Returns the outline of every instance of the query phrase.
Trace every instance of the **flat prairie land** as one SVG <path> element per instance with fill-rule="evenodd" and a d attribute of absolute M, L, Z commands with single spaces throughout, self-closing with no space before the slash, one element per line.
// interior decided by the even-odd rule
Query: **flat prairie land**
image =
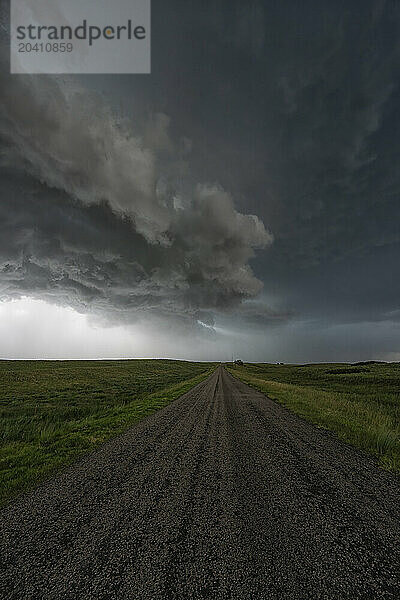
<path fill-rule="evenodd" d="M 379 467 L 377 461 L 236 379 L 221 366 L 174 402 L 147 417 L 1 509 L 0 562 L 0 598 L 20 600 L 85 598 L 83 599 L 198 600 L 256 599 L 399 600 L 400 514 L 399 476 Z"/>
<path fill-rule="evenodd" d="M 165 406 L 183 394 L 210 374 L 214 367 L 212 363 L 198 363 L 168 360 L 122 360 L 118 361 L 0 361 L 0 504 L 49 475 L 57 469 L 73 461 L 80 455 L 91 450 L 109 438 L 120 433 L 142 418 Z"/>
<path fill-rule="evenodd" d="M 332 431 L 341 439 L 368 453 L 376 456 L 384 468 L 400 472 L 400 363 L 386 363 L 370 361 L 356 364 L 307 364 L 303 365 L 257 364 L 246 363 L 242 366 L 227 364 L 228 370 L 236 377 L 318 426 Z"/>

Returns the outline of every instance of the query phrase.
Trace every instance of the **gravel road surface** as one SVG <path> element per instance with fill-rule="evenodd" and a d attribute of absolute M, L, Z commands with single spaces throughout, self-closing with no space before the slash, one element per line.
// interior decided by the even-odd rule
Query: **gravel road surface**
<path fill-rule="evenodd" d="M 212 376 L 163 410 L 146 419 L 0 512 L 0 599 L 106 600 L 223 599 L 240 600 L 399 599 L 400 534 L 399 515 L 399 478 L 379 469 L 374 461 L 336 440 L 332 435 L 309 424 L 218 368 Z"/>

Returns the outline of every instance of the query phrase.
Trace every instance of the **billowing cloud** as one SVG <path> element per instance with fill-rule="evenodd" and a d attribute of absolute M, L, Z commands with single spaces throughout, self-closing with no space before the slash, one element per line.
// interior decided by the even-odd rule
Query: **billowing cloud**
<path fill-rule="evenodd" d="M 258 294 L 263 286 L 252 272 L 249 262 L 255 251 L 271 244 L 272 237 L 257 216 L 242 214 L 236 210 L 231 195 L 218 184 L 189 183 L 187 158 L 191 143 L 186 138 L 176 141 L 170 135 L 170 119 L 162 113 L 153 114 L 146 122 L 136 125 L 115 117 L 99 97 L 76 86 L 73 81 L 47 77 L 12 76 L 3 81 L 0 111 L 0 127 L 3 179 L 0 255 L 1 293 L 3 298 L 25 294 L 79 307 L 113 318 L 133 319 L 145 313 L 196 320 L 199 309 L 222 311 Z"/>

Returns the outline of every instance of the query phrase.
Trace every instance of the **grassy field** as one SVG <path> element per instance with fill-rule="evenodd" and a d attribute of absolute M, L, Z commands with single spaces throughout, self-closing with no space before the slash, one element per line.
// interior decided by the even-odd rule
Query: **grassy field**
<path fill-rule="evenodd" d="M 154 360 L 116 361 L 0 361 L 0 505 L 15 495 L 109 438 L 119 433 L 145 416 L 163 407 L 187 391 L 214 369 L 212 363 L 194 363 L 179 361 Z"/>
<path fill-rule="evenodd" d="M 335 432 L 338 437 L 360 449 L 376 456 L 383 467 L 400 472 L 400 363 L 360 363 L 355 365 L 341 364 L 298 365 L 246 364 L 242 367 L 227 365 L 229 371 L 238 378 L 265 393 L 288 408 L 317 425 Z"/>

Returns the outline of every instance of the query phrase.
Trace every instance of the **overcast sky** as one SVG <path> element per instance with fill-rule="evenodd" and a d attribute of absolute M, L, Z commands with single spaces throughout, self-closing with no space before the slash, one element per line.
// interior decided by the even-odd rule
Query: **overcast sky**
<path fill-rule="evenodd" d="M 400 186 L 399 157 L 400 139 L 399 44 L 400 4 L 393 0 L 169 0 L 152 0 L 152 75 L 9 76 L 7 33 L 2 29 L 0 136 L 0 358 L 170 357 L 224 361 L 234 355 L 245 360 L 297 362 L 321 361 L 400 360 Z"/>

